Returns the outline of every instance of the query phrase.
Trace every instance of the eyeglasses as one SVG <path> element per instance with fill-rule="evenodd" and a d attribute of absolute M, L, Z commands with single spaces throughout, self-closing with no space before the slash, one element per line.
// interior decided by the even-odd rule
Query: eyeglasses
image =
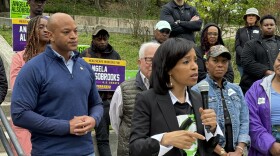
<path fill-rule="evenodd" d="M 141 58 L 145 60 L 146 64 L 152 64 L 153 58 L 151 57 L 143 57 L 145 58 Z"/>
<path fill-rule="evenodd" d="M 210 36 L 218 36 L 218 33 L 214 32 L 208 32 L 207 35 Z"/>
<path fill-rule="evenodd" d="M 161 33 L 170 34 L 170 30 L 168 29 L 163 29 L 159 30 Z"/>

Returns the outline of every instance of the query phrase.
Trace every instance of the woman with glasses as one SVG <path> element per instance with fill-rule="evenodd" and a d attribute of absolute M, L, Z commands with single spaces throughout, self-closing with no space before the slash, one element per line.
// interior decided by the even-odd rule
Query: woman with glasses
<path fill-rule="evenodd" d="M 244 21 L 245 21 L 245 25 L 243 28 L 239 28 L 237 31 L 235 39 L 235 45 L 236 59 L 236 63 L 241 77 L 243 74 L 243 69 L 241 65 L 241 54 L 245 43 L 250 40 L 259 38 L 261 34 L 260 28 L 257 24 L 260 19 L 260 17 L 256 8 L 250 8 L 248 9 L 247 9 L 246 13 L 243 17 Z"/>
<path fill-rule="evenodd" d="M 224 43 L 222 37 L 222 33 L 220 29 L 216 24 L 212 23 L 209 23 L 205 25 L 201 33 L 200 44 L 201 45 L 195 48 L 195 49 L 197 57 L 198 71 L 198 82 L 199 82 L 205 78 L 206 78 L 207 70 L 205 66 L 206 58 L 206 56 L 212 46 L 217 45 L 224 45 Z M 228 80 L 226 81 L 233 82 L 234 80 L 234 73 L 231 64 L 231 62 L 229 62 L 228 70 L 226 74 L 223 76 Z"/>

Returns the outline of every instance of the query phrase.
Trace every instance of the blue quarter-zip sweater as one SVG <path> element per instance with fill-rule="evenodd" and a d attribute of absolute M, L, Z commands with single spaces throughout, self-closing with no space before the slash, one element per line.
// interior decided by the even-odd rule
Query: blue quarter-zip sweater
<path fill-rule="evenodd" d="M 81 156 L 93 153 L 93 141 L 90 133 L 82 136 L 78 136 L 70 134 L 70 128 L 69 121 L 76 116 L 88 115 L 94 118 L 97 124 L 99 123 L 103 113 L 102 101 L 98 93 L 96 86 L 94 73 L 89 64 L 87 63 L 76 54 L 72 58 L 73 62 L 73 70 L 71 74 L 64 63 L 62 59 L 57 56 L 49 45 L 44 52 L 27 62 L 20 71 L 15 82 L 12 95 L 11 109 L 11 113 L 14 124 L 27 129 L 31 131 L 32 137 L 32 155 L 65 155 Z"/>

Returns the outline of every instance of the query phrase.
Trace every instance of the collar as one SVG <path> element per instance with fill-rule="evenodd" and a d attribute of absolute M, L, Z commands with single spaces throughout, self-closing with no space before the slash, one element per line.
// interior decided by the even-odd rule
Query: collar
<path fill-rule="evenodd" d="M 276 40 L 275 36 L 273 36 L 269 38 L 263 38 L 264 41 L 272 41 L 276 42 Z"/>
<path fill-rule="evenodd" d="M 55 55 L 60 58 L 66 63 L 67 62 L 64 57 L 57 52 L 53 49 L 52 49 Z M 70 53 L 70 57 L 69 60 L 73 58 L 75 55 L 73 51 L 68 52 Z"/>
<path fill-rule="evenodd" d="M 206 80 L 213 86 L 218 87 L 216 88 L 220 88 L 217 82 L 210 77 L 208 73 L 206 76 Z M 224 89 L 227 84 L 227 81 L 224 77 L 222 80 L 222 89 Z"/>
<path fill-rule="evenodd" d="M 102 53 L 100 54 L 104 53 L 108 54 L 113 52 L 113 48 L 108 42 L 108 44 L 105 50 L 101 52 L 99 52 L 94 44 L 91 44 L 91 48 L 92 52 L 97 53 Z"/>
<path fill-rule="evenodd" d="M 145 77 L 143 73 L 140 71 L 140 76 L 142 81 L 146 87 L 148 90 L 150 86 L 149 79 Z"/>
<path fill-rule="evenodd" d="M 173 106 L 176 102 L 180 102 L 179 101 L 175 95 L 170 91 L 172 90 L 170 90 L 168 91 L 171 98 L 171 99 Z M 187 88 L 187 86 L 185 91 L 186 93 L 185 103 L 186 102 L 191 106 L 192 106 L 189 96 Z"/>

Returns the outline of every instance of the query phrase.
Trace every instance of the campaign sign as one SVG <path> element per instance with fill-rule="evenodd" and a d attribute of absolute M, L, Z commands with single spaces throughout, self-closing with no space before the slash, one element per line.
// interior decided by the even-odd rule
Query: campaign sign
<path fill-rule="evenodd" d="M 78 45 L 77 50 L 77 51 L 81 53 L 86 49 L 90 47 L 90 45 Z"/>
<path fill-rule="evenodd" d="M 12 25 L 13 33 L 13 51 L 20 51 L 24 50 L 25 45 L 26 47 L 27 33 L 27 25 L 29 20 L 27 19 L 23 19 L 15 18 L 17 19 L 12 19 L 12 23 L 13 27 Z"/>
<path fill-rule="evenodd" d="M 94 72 L 95 72 L 96 84 L 99 91 L 114 91 L 125 79 L 125 71 L 126 61 L 122 60 L 118 60 L 102 59 L 92 58 L 84 57 L 83 59 L 90 64 Z"/>
<path fill-rule="evenodd" d="M 28 17 L 30 13 L 29 12 L 30 8 L 28 4 L 27 5 L 27 0 L 10 0 L 10 18 L 24 18 Z"/>

